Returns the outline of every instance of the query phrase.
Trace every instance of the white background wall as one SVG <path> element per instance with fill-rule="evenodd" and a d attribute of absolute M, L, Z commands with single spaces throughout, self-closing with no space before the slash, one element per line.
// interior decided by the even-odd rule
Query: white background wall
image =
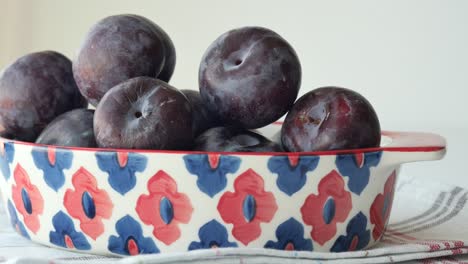
<path fill-rule="evenodd" d="M 186 1 L 178 0 L 118 1 L 114 0 L 104 1 L 85 0 L 75 1 L 51 0 L 0 0 L 0 69 L 21 55 L 34 51 L 53 49 L 73 57 L 89 27 L 99 19 L 109 15 L 123 13 L 136 13 L 150 18 L 166 30 L 175 44 L 178 56 L 175 74 L 171 82 L 176 87 L 183 89 L 198 89 L 197 75 L 200 58 L 210 43 L 219 35 L 232 28 L 249 25 L 257 25 L 271 28 L 289 41 L 300 56 L 303 72 L 301 94 L 320 86 L 337 85 L 355 89 L 370 100 L 379 115 L 382 127 L 387 130 L 427 131 L 442 134 L 448 139 L 449 147 L 448 156 L 442 161 L 405 165 L 404 172 L 416 174 L 432 179 L 468 186 L 468 174 L 465 169 L 468 144 L 468 1 L 460 0 L 435 1 L 429 0 L 395 0 L 387 1 L 365 0 L 343 1 L 332 0 L 324 1 L 254 1 L 244 0 L 230 1 L 210 0 Z"/>

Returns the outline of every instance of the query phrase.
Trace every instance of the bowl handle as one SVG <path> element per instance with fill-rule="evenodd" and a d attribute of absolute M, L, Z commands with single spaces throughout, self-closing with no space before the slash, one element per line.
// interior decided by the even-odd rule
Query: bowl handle
<path fill-rule="evenodd" d="M 391 141 L 388 145 L 382 146 L 388 158 L 388 163 L 399 164 L 419 161 L 440 160 L 446 155 L 446 139 L 439 135 L 430 133 L 414 132 L 383 131 L 382 135 L 389 137 Z"/>

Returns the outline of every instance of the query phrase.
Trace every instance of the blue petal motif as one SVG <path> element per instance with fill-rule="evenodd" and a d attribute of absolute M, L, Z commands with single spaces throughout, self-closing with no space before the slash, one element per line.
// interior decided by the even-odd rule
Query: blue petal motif
<path fill-rule="evenodd" d="M 202 226 L 199 230 L 198 235 L 200 239 L 200 243 L 195 241 L 190 243 L 188 250 L 207 249 L 215 247 L 223 248 L 228 247 L 237 247 L 237 243 L 228 241 L 228 233 L 226 228 L 221 224 L 215 220 L 211 220 L 211 221 Z"/>
<path fill-rule="evenodd" d="M 332 252 L 342 252 L 349 251 L 360 250 L 366 247 L 370 240 L 370 230 L 366 230 L 367 223 L 367 219 L 365 215 L 360 211 L 356 216 L 351 219 L 346 228 L 347 234 L 346 236 L 342 235 L 337 239 L 331 249 Z"/>
<path fill-rule="evenodd" d="M 323 209 L 322 216 L 325 224 L 327 224 L 327 225 L 331 223 L 335 216 L 336 210 L 336 206 L 335 201 L 333 197 L 329 197 L 326 201 L 323 207 Z"/>
<path fill-rule="evenodd" d="M 264 247 L 267 248 L 278 249 L 282 250 L 287 249 L 288 245 L 292 245 L 292 250 L 301 251 L 313 251 L 312 239 L 304 239 L 304 229 L 301 223 L 294 219 L 295 218 L 291 218 L 279 225 L 276 231 L 276 235 L 278 242 L 271 241 L 271 240 L 266 243 Z"/>
<path fill-rule="evenodd" d="M 296 166 L 292 166 L 288 157 L 286 156 L 274 156 L 269 159 L 268 164 L 268 169 L 273 173 L 279 174 L 276 182 L 279 189 L 288 195 L 291 196 L 298 191 L 305 185 L 306 181 L 306 173 L 315 170 L 318 164 L 320 158 L 317 156 L 308 156 L 300 157 Z"/>
<path fill-rule="evenodd" d="M 15 208 L 10 200 L 8 200 L 8 209 L 10 217 L 10 221 L 13 228 L 19 232 L 19 234 L 28 239 L 30 239 L 25 227 L 21 221 L 18 218 Z"/>
<path fill-rule="evenodd" d="M 166 225 L 171 223 L 170 222 L 173 220 L 174 214 L 174 209 L 172 204 L 168 198 L 164 197 L 160 200 L 160 204 L 159 206 L 160 210 L 160 214 L 161 218 Z"/>
<path fill-rule="evenodd" d="M 28 214 L 32 214 L 33 210 L 31 201 L 28 193 L 24 187 L 21 190 L 21 196 L 23 204 L 23 205 L 25 209 Z"/>
<path fill-rule="evenodd" d="M 362 167 L 358 165 L 354 154 L 350 154 L 338 155 L 336 159 L 336 165 L 341 175 L 349 177 L 348 188 L 354 193 L 360 195 L 367 185 L 369 181 L 370 173 L 370 167 L 378 165 L 382 156 L 382 152 L 373 152 L 365 153 L 363 159 L 364 159 L 364 163 Z"/>
<path fill-rule="evenodd" d="M 128 153 L 128 160 L 125 166 L 121 167 L 118 160 L 117 152 L 96 152 L 96 157 L 99 168 L 103 171 L 109 174 L 108 181 L 112 188 L 118 192 L 123 195 L 132 189 L 133 189 L 136 184 L 136 180 L 135 173 L 145 171 L 147 164 L 147 157 L 140 154 L 134 153 Z"/>
<path fill-rule="evenodd" d="M 242 210 L 243 208 L 243 213 L 244 217 L 247 222 L 251 222 L 254 218 L 256 214 L 256 211 L 257 207 L 255 198 L 251 195 L 247 195 L 244 200 L 243 203 Z"/>
<path fill-rule="evenodd" d="M 53 225 L 56 230 L 49 233 L 49 239 L 52 244 L 56 245 L 61 247 L 68 248 L 67 244 L 67 240 L 66 235 L 70 239 L 76 249 L 83 250 L 87 250 L 92 249 L 86 238 L 84 234 L 76 231 L 72 220 L 69 216 L 61 211 L 59 211 L 52 219 Z"/>
<path fill-rule="evenodd" d="M 65 169 L 69 169 L 71 166 L 73 157 L 73 153 L 71 151 L 63 149 L 56 149 L 55 156 L 55 163 L 52 165 L 48 157 L 48 148 L 41 147 L 39 148 L 36 147 L 32 149 L 32 156 L 36 167 L 42 170 L 44 179 L 47 185 L 53 189 L 53 190 L 58 191 L 63 185 L 65 181 L 65 177 L 63 171 Z"/>
<path fill-rule="evenodd" d="M 13 161 L 14 156 L 14 152 L 15 152 L 13 143 L 7 142 L 4 143 L 4 152 L 3 156 L 0 152 L 0 169 L 6 181 L 7 180 L 9 179 L 11 174 L 10 166 L 9 166 Z M 2 144 L 1 141 L 0 144 Z"/>
<path fill-rule="evenodd" d="M 219 165 L 215 168 L 210 167 L 209 159 L 208 155 L 202 154 L 193 154 L 191 155 L 185 155 L 183 158 L 187 169 L 191 174 L 195 174 L 198 178 L 197 181 L 197 185 L 200 190 L 211 197 L 212 197 L 221 191 L 225 188 L 227 184 L 227 180 L 226 175 L 229 173 L 234 173 L 240 168 L 241 159 L 237 157 L 222 155 L 219 158 Z"/>
<path fill-rule="evenodd" d="M 119 236 L 115 236 L 113 235 L 109 237 L 108 248 L 111 252 L 118 254 L 125 255 L 131 255 L 131 250 L 129 247 L 128 243 L 131 239 L 136 247 L 137 248 L 133 248 L 138 251 L 134 253 L 143 254 L 159 253 L 160 252 L 151 238 L 147 237 L 143 237 L 143 232 L 141 227 L 139 223 L 130 216 L 128 214 L 116 222 L 116 229 Z"/>
<path fill-rule="evenodd" d="M 90 219 L 94 219 L 96 215 L 96 207 L 94 199 L 88 191 L 84 191 L 82 197 L 82 202 L 81 204 L 84 212 L 86 216 Z"/>

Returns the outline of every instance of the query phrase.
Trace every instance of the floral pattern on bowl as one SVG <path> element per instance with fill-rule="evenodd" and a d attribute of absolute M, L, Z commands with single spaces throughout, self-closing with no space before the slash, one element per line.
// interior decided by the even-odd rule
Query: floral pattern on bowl
<path fill-rule="evenodd" d="M 45 245 L 71 250 L 107 255 L 131 255 L 155 253 L 180 252 L 209 248 L 232 247 L 265 248 L 280 250 L 294 250 L 338 252 L 364 249 L 377 243 L 385 229 L 391 209 L 395 184 L 401 164 L 406 162 L 441 159 L 445 153 L 445 140 L 440 136 L 424 133 L 383 132 L 383 136 L 391 143 L 378 148 L 302 153 L 214 153 L 174 151 L 149 151 L 71 148 L 54 147 L 0 139 L 0 187 L 12 226 L 22 236 Z M 272 134 L 277 131 L 279 126 L 273 125 L 265 129 Z"/>

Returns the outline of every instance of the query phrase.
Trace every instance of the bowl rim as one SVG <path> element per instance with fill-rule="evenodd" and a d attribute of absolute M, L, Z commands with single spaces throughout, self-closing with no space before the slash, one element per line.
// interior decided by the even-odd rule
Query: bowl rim
<path fill-rule="evenodd" d="M 439 145 L 417 146 L 384 146 L 364 148 L 331 150 L 319 151 L 297 152 L 233 152 L 211 151 L 178 150 L 167 150 L 145 149 L 106 148 L 100 148 L 61 146 L 41 144 L 10 139 L 0 137 L 0 143 L 4 143 L 4 142 L 27 146 L 43 148 L 53 148 L 57 150 L 63 149 L 68 150 L 84 152 L 124 152 L 131 153 L 154 154 L 185 154 L 224 155 L 247 156 L 322 156 L 348 154 L 358 154 L 363 153 L 384 151 L 391 152 L 431 152 L 443 150 L 447 147 Z M 387 131 L 381 131 L 381 136 L 386 136 L 393 140 L 393 136 L 399 132 Z"/>

